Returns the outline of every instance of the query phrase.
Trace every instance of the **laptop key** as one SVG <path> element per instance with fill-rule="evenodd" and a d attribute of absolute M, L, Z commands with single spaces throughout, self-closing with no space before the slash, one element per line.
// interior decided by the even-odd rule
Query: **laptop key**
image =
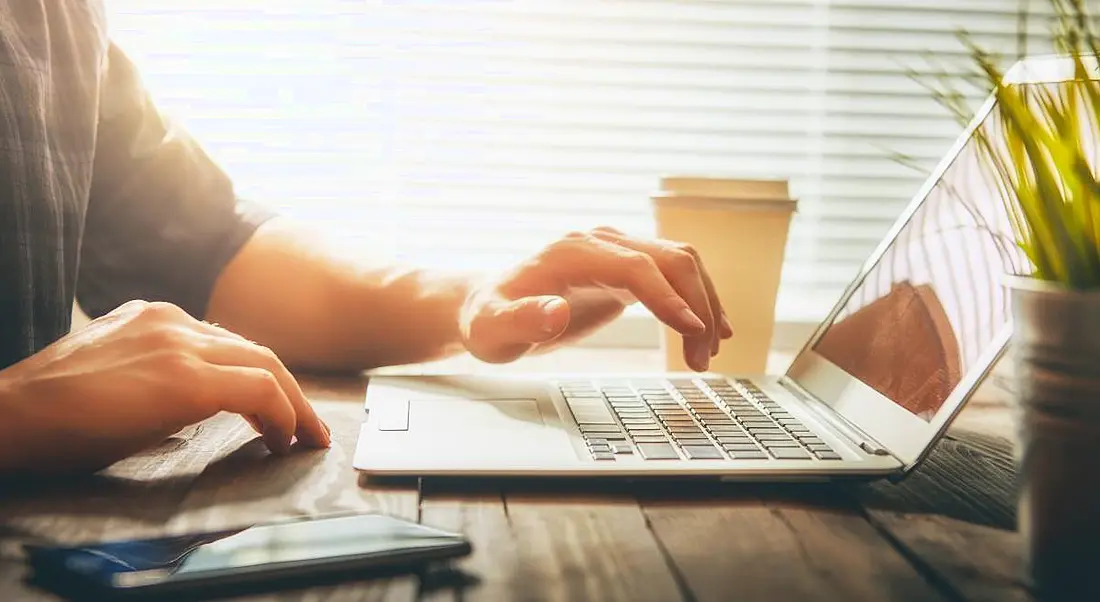
<path fill-rule="evenodd" d="M 696 427 L 684 427 L 670 427 L 668 432 L 678 435 L 702 435 L 704 434 L 702 430 Z"/>
<path fill-rule="evenodd" d="M 613 424 L 607 425 L 599 425 L 583 424 L 579 426 L 580 431 L 584 434 L 609 433 L 618 433 L 622 431 L 618 426 Z"/>
<path fill-rule="evenodd" d="M 805 451 L 801 449 L 791 448 L 769 448 L 768 450 L 771 455 L 777 459 L 795 460 L 810 459 L 810 455 Z"/>
<path fill-rule="evenodd" d="M 633 448 L 630 444 L 623 442 L 625 443 L 620 443 L 612 444 L 611 447 L 613 453 L 621 455 L 629 455 L 633 454 Z"/>
<path fill-rule="evenodd" d="M 615 455 L 609 451 L 605 452 L 596 452 L 592 454 L 594 459 L 600 461 L 614 460 L 616 459 Z"/>
<path fill-rule="evenodd" d="M 720 450 L 710 445 L 686 445 L 682 448 L 689 459 L 724 459 L 724 456 Z"/>
<path fill-rule="evenodd" d="M 576 421 L 579 425 L 615 425 L 616 423 L 613 417 L 609 414 L 606 416 L 591 415 L 583 414 L 581 415 L 575 415 Z"/>
<path fill-rule="evenodd" d="M 650 418 L 651 414 L 647 411 L 643 409 L 638 410 L 625 410 L 617 411 L 616 413 L 621 419 L 636 418 Z"/>
<path fill-rule="evenodd" d="M 835 452 L 831 451 L 814 451 L 815 455 L 818 459 L 825 460 L 840 460 L 841 456 Z"/>
<path fill-rule="evenodd" d="M 802 447 L 800 444 L 792 440 L 780 441 L 771 441 L 763 440 L 762 445 L 766 448 L 770 449 L 774 447 L 779 448 L 783 447 L 790 448 L 794 448 L 801 449 Z"/>
<path fill-rule="evenodd" d="M 639 452 L 645 459 L 650 460 L 679 459 L 679 456 L 671 444 L 667 443 L 639 443 L 637 447 Z"/>
<path fill-rule="evenodd" d="M 766 461 L 771 458 L 766 453 L 759 451 L 741 451 L 739 452 L 729 452 L 731 459 L 738 460 L 747 460 Z"/>
<path fill-rule="evenodd" d="M 757 440 L 762 441 L 789 442 L 793 443 L 797 445 L 797 443 L 788 435 L 780 433 L 762 433 L 752 432 L 752 434 Z"/>
<path fill-rule="evenodd" d="M 705 426 L 713 433 L 720 434 L 745 435 L 745 431 L 740 427 L 733 425 L 714 425 L 709 423 Z"/>
<path fill-rule="evenodd" d="M 695 422 L 690 415 L 685 413 L 657 413 L 657 415 L 661 420 L 668 421 L 678 421 Z"/>
<path fill-rule="evenodd" d="M 775 427 L 776 425 L 774 422 L 765 418 L 760 418 L 748 417 L 739 414 L 737 417 L 740 423 L 747 427 L 749 426 L 764 427 Z"/>
<path fill-rule="evenodd" d="M 741 428 L 734 420 L 727 418 L 699 418 L 699 421 L 709 427 Z"/>
<path fill-rule="evenodd" d="M 705 444 L 709 444 L 711 440 L 704 435 L 677 435 L 673 434 L 673 441 L 686 445 L 698 443 Z"/>
<path fill-rule="evenodd" d="M 631 438 L 637 443 L 668 443 L 668 438 L 662 434 L 645 434 L 643 435 L 636 435 Z"/>
<path fill-rule="evenodd" d="M 807 444 L 807 446 L 811 451 L 816 452 L 832 452 L 833 450 L 828 445 L 821 443 L 823 444 Z"/>
<path fill-rule="evenodd" d="M 731 420 L 727 414 L 719 410 L 713 410 L 711 411 L 698 411 L 694 412 L 696 416 L 705 421 L 722 421 Z"/>
<path fill-rule="evenodd" d="M 760 451 L 756 445 L 745 443 L 741 443 L 737 444 L 723 444 L 723 448 L 728 451 L 731 452 Z"/>
<path fill-rule="evenodd" d="M 755 427 L 751 426 L 746 428 L 753 436 L 777 435 L 781 435 L 785 438 L 790 437 L 782 429 L 771 427 Z"/>
<path fill-rule="evenodd" d="M 807 436 L 795 435 L 802 443 L 807 445 L 816 444 L 824 444 L 823 440 L 816 436 Z"/>

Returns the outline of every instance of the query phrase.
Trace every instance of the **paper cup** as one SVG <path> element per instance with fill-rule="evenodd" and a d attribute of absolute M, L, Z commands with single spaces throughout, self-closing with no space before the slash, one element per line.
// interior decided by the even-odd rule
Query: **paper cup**
<path fill-rule="evenodd" d="M 765 370 L 773 337 L 776 299 L 791 219 L 797 203 L 786 196 L 786 183 L 782 183 L 782 196 L 776 196 L 777 183 L 707 178 L 664 178 L 660 191 L 652 196 L 658 237 L 688 243 L 697 250 L 713 281 L 716 291 L 734 330 L 734 337 L 723 344 L 719 354 L 711 359 L 710 370 L 719 373 L 760 373 Z M 680 335 L 665 326 L 662 342 L 668 371 L 687 370 Z"/>

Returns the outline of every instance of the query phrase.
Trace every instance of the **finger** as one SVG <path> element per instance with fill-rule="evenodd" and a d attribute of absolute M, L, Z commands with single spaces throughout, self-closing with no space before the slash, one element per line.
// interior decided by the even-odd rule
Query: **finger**
<path fill-rule="evenodd" d="M 260 422 L 258 417 L 254 416 L 247 415 L 242 417 L 250 426 L 253 430 L 262 435 L 263 431 L 262 423 Z"/>
<path fill-rule="evenodd" d="M 268 356 L 273 366 L 277 366 L 276 375 L 280 377 L 280 381 L 288 386 L 288 395 L 298 412 L 300 421 L 304 416 L 311 425 L 314 419 L 322 426 L 325 434 L 322 442 L 312 437 L 317 434 L 312 428 L 310 433 L 295 433 L 300 438 L 305 437 L 303 443 L 325 447 L 331 446 L 331 428 L 318 416 L 294 377 L 273 352 L 238 334 L 222 327 L 217 324 L 202 322 L 202 328 L 210 334 L 235 340 L 254 347 Z"/>
<path fill-rule="evenodd" d="M 108 314 L 128 314 L 136 312 L 148 306 L 148 302 L 141 300 L 131 300 L 120 305 L 110 312 Z"/>
<path fill-rule="evenodd" d="M 705 331 L 698 336 L 685 337 L 683 346 L 686 359 L 693 368 L 702 371 L 708 369 L 710 358 L 715 354 L 720 339 L 718 335 L 718 318 L 713 309 L 712 301 L 696 254 L 673 243 L 637 239 L 629 236 L 604 230 L 598 230 L 593 234 L 601 239 L 651 256 L 673 287 L 705 325 Z"/>
<path fill-rule="evenodd" d="M 469 340 L 472 347 L 471 352 L 480 359 L 492 363 L 509 362 L 519 358 L 538 344 L 550 342 L 564 333 L 569 324 L 570 310 L 568 303 L 561 296 L 547 295 L 513 300 L 500 299 L 486 302 L 470 324 Z"/>
<path fill-rule="evenodd" d="M 572 235 L 549 247 L 540 258 L 538 265 L 551 272 L 556 280 L 567 285 L 597 285 L 626 290 L 664 322 L 685 336 L 698 336 L 706 333 L 706 326 L 668 280 L 651 256 L 589 235 Z"/>
<path fill-rule="evenodd" d="M 713 281 L 698 253 L 692 246 L 670 241 L 660 241 L 665 244 L 679 248 L 695 257 L 703 281 L 706 288 L 712 312 L 719 318 L 719 325 L 718 332 L 721 339 L 727 339 L 733 336 L 733 328 L 717 294 Z M 609 226 L 602 226 L 594 229 L 594 233 L 601 233 L 626 237 L 625 233 Z"/>
<path fill-rule="evenodd" d="M 246 366 L 267 370 L 274 376 L 295 411 L 296 425 L 291 432 L 304 444 L 316 447 L 328 447 L 330 443 L 329 433 L 321 422 L 296 381 L 279 359 L 269 350 L 236 336 L 219 336 L 212 334 L 205 334 L 206 340 L 200 344 L 199 356 L 205 361 L 224 366 Z M 203 329 L 208 331 L 217 327 L 206 324 Z"/>
<path fill-rule="evenodd" d="M 722 330 L 722 338 L 727 339 L 733 337 L 734 331 L 731 323 L 728 318 L 723 308 L 723 313 L 721 322 Z"/>
<path fill-rule="evenodd" d="M 284 454 L 289 450 L 297 419 L 295 410 L 280 384 L 269 370 L 249 366 L 208 364 L 203 371 L 204 400 L 217 411 L 226 411 L 238 414 L 246 418 L 255 417 L 266 445 L 273 453 Z"/>
<path fill-rule="evenodd" d="M 733 330 L 725 310 L 718 295 L 712 279 L 703 262 L 698 261 L 702 278 L 706 287 L 708 296 L 710 300 L 712 309 L 718 319 L 718 338 L 723 340 L 733 337 Z M 695 253 L 694 249 L 690 248 L 689 252 Z"/>
<path fill-rule="evenodd" d="M 732 332 L 727 318 L 710 276 L 694 248 L 688 245 L 678 245 L 681 250 L 693 256 L 696 260 L 701 279 L 704 285 L 713 316 L 716 321 L 714 335 L 712 341 L 711 353 L 712 357 L 718 354 L 721 341 L 730 337 Z"/>

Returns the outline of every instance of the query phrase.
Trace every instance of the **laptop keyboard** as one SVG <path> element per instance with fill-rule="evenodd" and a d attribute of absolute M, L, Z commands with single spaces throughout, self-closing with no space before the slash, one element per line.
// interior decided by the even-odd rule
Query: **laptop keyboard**
<path fill-rule="evenodd" d="M 630 457 L 640 457 L 646 460 L 811 460 L 834 461 L 842 458 L 819 437 L 748 380 L 703 379 L 643 380 L 629 379 L 606 383 L 580 380 L 559 383 L 560 390 L 570 408 L 594 460 L 609 461 Z"/>

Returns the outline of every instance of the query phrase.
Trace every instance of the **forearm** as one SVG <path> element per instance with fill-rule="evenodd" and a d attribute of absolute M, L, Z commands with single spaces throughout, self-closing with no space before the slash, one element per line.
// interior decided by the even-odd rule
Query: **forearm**
<path fill-rule="evenodd" d="M 16 424 L 16 420 L 12 415 L 16 409 L 14 398 L 11 388 L 5 381 L 5 371 L 0 371 L 0 410 L 5 418 L 0 419 L 0 476 L 10 475 L 24 469 L 24 456 L 21 452 L 22 443 L 19 438 L 20 434 L 25 431 L 24 425 Z"/>
<path fill-rule="evenodd" d="M 274 350 L 288 366 L 321 370 L 353 370 L 441 359 L 461 351 L 458 315 L 470 287 L 471 277 L 402 266 L 378 257 L 354 257 L 331 247 L 320 237 L 279 219 L 263 226 L 219 276 L 205 318 Z"/>

